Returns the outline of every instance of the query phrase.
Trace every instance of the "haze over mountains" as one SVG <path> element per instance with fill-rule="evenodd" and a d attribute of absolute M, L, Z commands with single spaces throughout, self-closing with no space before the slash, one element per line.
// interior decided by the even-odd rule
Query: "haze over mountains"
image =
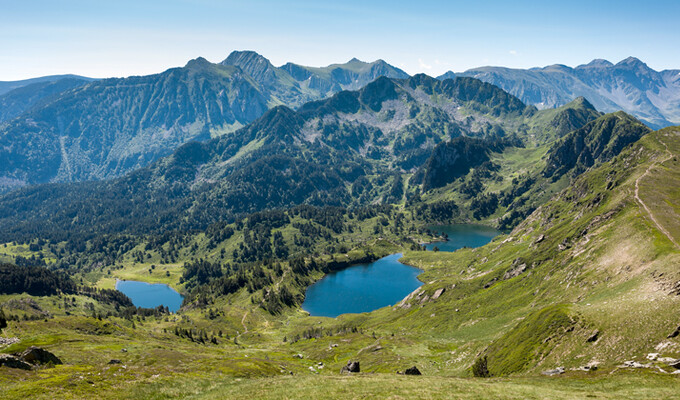
<path fill-rule="evenodd" d="M 671 70 L 655 71 L 637 58 L 629 57 L 615 64 L 598 58 L 587 64 L 573 68 L 559 64 L 525 70 L 499 67 L 480 67 L 456 74 L 449 72 L 439 77 L 441 79 L 450 78 L 456 75 L 473 77 L 498 86 L 518 97 L 527 104 L 532 104 L 540 108 L 550 108 L 562 105 L 580 96 L 587 98 L 597 109 L 604 112 L 625 111 L 637 117 L 653 128 L 660 128 L 680 123 L 680 70 Z"/>

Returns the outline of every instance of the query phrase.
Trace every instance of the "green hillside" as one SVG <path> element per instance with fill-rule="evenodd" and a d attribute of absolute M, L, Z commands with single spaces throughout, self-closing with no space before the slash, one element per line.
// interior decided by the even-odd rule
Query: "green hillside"
<path fill-rule="evenodd" d="M 680 256 L 677 206 L 677 157 L 680 152 L 680 131 L 676 127 L 648 134 L 610 161 L 576 178 L 570 186 L 541 206 L 511 232 L 480 248 L 453 252 L 407 252 L 403 261 L 426 270 L 420 277 L 425 286 L 398 305 L 363 314 L 347 314 L 336 319 L 307 316 L 294 306 L 274 315 L 262 306 L 272 291 L 279 292 L 287 280 L 299 276 L 291 263 L 282 265 L 284 272 L 270 287 L 248 294 L 247 288 L 184 309 L 178 314 L 118 314 L 108 299 L 87 297 L 87 291 L 66 301 L 64 296 L 3 295 L 3 314 L 11 316 L 2 336 L 20 338 L 2 351 L 10 354 L 33 344 L 47 348 L 64 360 L 66 364 L 35 371 L 0 369 L 8 397 L 51 396 L 82 398 L 114 389 L 133 398 L 184 396 L 334 397 L 336 392 L 319 393 L 319 387 L 363 393 L 370 397 L 386 397 L 397 389 L 414 396 L 480 398 L 480 388 L 501 398 L 587 397 L 592 395 L 605 398 L 672 397 L 678 386 L 670 364 L 680 356 L 678 337 L 677 263 Z M 360 360 L 362 373 L 344 378 L 337 373 L 348 360 Z M 394 373 L 416 364 L 425 377 L 404 377 Z M 563 376 L 547 377 L 540 373 L 564 367 Z M 473 371 L 488 371 L 491 379 L 473 378 Z M 639 368 L 624 367 L 624 362 L 639 362 Z M 658 181 L 666 182 L 663 190 L 655 190 Z M 122 364 L 108 364 L 111 359 L 120 359 Z"/>

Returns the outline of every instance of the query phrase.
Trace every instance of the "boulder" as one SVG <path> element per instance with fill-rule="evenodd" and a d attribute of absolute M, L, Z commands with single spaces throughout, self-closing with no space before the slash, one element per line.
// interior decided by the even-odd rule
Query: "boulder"
<path fill-rule="evenodd" d="M 16 357 L 16 356 L 4 354 L 0 354 L 0 367 L 4 366 L 4 367 L 20 369 L 27 370 L 31 370 L 32 366 L 24 361 Z"/>
<path fill-rule="evenodd" d="M 352 360 L 348 361 L 347 365 L 343 366 L 341 370 L 341 373 L 356 373 L 360 372 L 360 363 L 357 361 L 350 361 Z"/>
<path fill-rule="evenodd" d="M 34 365 L 39 364 L 49 364 L 56 365 L 63 364 L 61 360 L 56 356 L 52 353 L 48 351 L 41 348 L 32 346 L 27 349 L 18 356 L 23 360 Z"/>
<path fill-rule="evenodd" d="M 680 326 L 678 326 L 674 331 L 667 336 L 667 338 L 674 338 L 680 335 Z"/>
<path fill-rule="evenodd" d="M 422 374 L 416 366 L 414 366 L 405 370 L 405 375 L 422 375 Z"/>
<path fill-rule="evenodd" d="M 432 297 L 432 300 L 436 300 L 437 299 L 445 292 L 445 288 L 440 288 L 435 291 Z"/>
<path fill-rule="evenodd" d="M 112 359 L 107 363 L 110 365 L 117 364 L 121 364 L 122 362 L 121 360 L 117 359 Z"/>
<path fill-rule="evenodd" d="M 564 367 L 558 367 L 556 368 L 551 370 L 543 371 L 542 373 L 543 375 L 552 376 L 563 374 L 565 371 Z"/>

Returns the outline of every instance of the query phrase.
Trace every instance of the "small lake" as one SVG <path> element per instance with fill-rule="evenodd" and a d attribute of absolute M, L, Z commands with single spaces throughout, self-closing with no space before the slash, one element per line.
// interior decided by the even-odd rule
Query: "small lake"
<path fill-rule="evenodd" d="M 448 240 L 444 242 L 435 242 L 426 244 L 427 250 L 432 250 L 435 246 L 441 251 L 452 252 L 461 248 L 467 247 L 473 248 L 485 245 L 502 232 L 490 227 L 481 225 L 463 224 L 451 225 L 427 226 L 430 230 L 439 234 L 444 234 L 448 235 Z"/>
<path fill-rule="evenodd" d="M 355 265 L 341 270 L 330 273 L 307 289 L 306 296 L 302 308 L 313 316 L 336 317 L 341 314 L 369 312 L 387 306 L 394 305 L 423 284 L 417 277 L 423 270 L 397 262 L 403 254 L 397 253 L 380 259 L 372 263 Z"/>
<path fill-rule="evenodd" d="M 167 285 L 163 284 L 153 284 L 144 282 L 125 280 L 117 280 L 115 288 L 129 297 L 136 307 L 151 308 L 155 308 L 160 305 L 167 306 L 170 312 L 174 312 L 178 311 L 182 304 L 183 298 L 179 293 Z"/>

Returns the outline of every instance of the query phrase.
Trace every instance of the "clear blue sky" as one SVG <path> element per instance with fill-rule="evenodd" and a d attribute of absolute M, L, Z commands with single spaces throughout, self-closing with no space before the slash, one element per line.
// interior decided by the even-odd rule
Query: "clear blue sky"
<path fill-rule="evenodd" d="M 510 0 L 498 1 L 398 1 L 345 0 L 331 2 L 285 0 L 269 1 L 166 0 L 162 1 L 128 0 L 0 0 L 0 80 L 13 80 L 52 74 L 71 73 L 95 77 L 141 75 L 160 72 L 171 67 L 184 65 L 189 59 L 202 56 L 213 62 L 221 61 L 234 49 L 254 49 L 278 66 L 288 61 L 311 66 L 322 66 L 356 57 L 368 61 L 381 58 L 411 73 L 423 72 L 435 76 L 448 70 L 459 71 L 478 66 L 495 65 L 523 68 L 558 63 L 575 66 L 600 57 L 616 62 L 628 56 L 636 56 L 656 70 L 680 68 L 680 0 L 616 1 L 605 0 L 537 1 Z"/>

